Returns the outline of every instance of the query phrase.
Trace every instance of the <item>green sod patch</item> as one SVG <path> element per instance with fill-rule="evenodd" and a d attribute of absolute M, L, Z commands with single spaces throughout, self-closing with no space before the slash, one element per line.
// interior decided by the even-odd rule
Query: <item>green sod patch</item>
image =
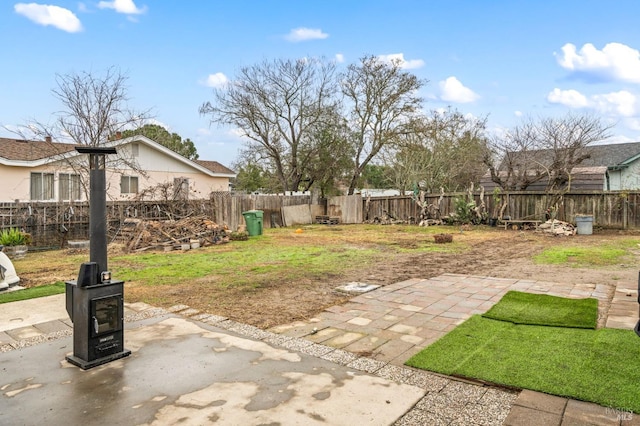
<path fill-rule="evenodd" d="M 534 390 L 575 399 L 593 402 L 601 405 L 640 413 L 640 395 L 638 388 L 640 381 L 640 339 L 631 330 L 605 329 L 596 330 L 528 325 L 522 325 L 485 318 L 477 314 L 407 361 L 406 365 L 445 374 L 473 378 L 503 385 Z"/>
<path fill-rule="evenodd" d="M 65 292 L 65 282 L 56 282 L 55 284 L 35 287 L 3 293 L 0 293 L 0 304 L 48 296 L 63 293 Z"/>
<path fill-rule="evenodd" d="M 572 299 L 547 295 L 526 293 L 517 291 L 508 291 L 499 302 L 483 315 L 483 317 L 498 320 L 511 322 L 517 324 L 522 324 L 595 329 L 597 324 L 598 306 L 598 301 L 592 298 L 586 299 Z"/>

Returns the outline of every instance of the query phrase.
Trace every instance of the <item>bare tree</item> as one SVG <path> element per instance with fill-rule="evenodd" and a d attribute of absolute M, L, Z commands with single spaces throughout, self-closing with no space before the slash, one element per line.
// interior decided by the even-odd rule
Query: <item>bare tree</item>
<path fill-rule="evenodd" d="M 596 142 L 609 138 L 611 126 L 603 124 L 599 118 L 587 115 L 568 115 L 558 118 L 543 118 L 535 120 L 529 118 L 509 132 L 503 138 L 493 141 L 491 148 L 485 152 L 484 161 L 491 174 L 492 181 L 505 190 L 526 190 L 530 185 L 545 180 L 547 193 L 562 190 L 570 181 L 573 170 L 590 157 L 587 147 Z"/>
<path fill-rule="evenodd" d="M 69 141 L 76 145 L 99 146 L 106 143 L 122 130 L 140 127 L 150 116 L 149 110 L 137 112 L 128 107 L 128 88 L 126 84 L 128 77 L 112 66 L 102 75 L 86 72 L 55 75 L 57 86 L 51 93 L 62 103 L 62 109 L 55 113 L 53 123 L 49 124 L 34 120 L 17 132 L 25 139 L 31 139 L 24 134 L 29 133 L 32 138 L 48 140 Z M 88 192 L 88 163 L 85 158 L 71 158 L 60 155 L 60 160 L 81 176 L 81 182 L 86 195 Z M 131 155 L 120 151 L 117 157 L 109 156 L 109 169 L 133 169 L 140 174 L 144 174 Z"/>
<path fill-rule="evenodd" d="M 348 103 L 348 122 L 351 129 L 351 140 L 353 155 L 349 184 L 349 194 L 353 194 L 365 166 L 373 160 L 384 146 L 396 140 L 399 135 L 413 131 L 408 125 L 423 101 L 416 93 L 424 83 L 414 75 L 402 70 L 400 61 L 386 62 L 375 56 L 366 56 L 361 59 L 359 64 L 351 64 L 341 79 L 342 92 Z"/>
<path fill-rule="evenodd" d="M 327 118 L 327 112 L 337 110 L 338 104 L 336 97 L 335 63 L 317 59 L 307 59 L 289 60 L 279 59 L 241 68 L 235 79 L 223 88 L 214 90 L 214 101 L 204 103 L 200 108 L 201 114 L 210 116 L 212 122 L 234 126 L 240 129 L 249 140 L 248 148 L 257 152 L 264 161 L 271 165 L 284 191 L 297 191 L 301 184 L 314 157 L 315 150 L 313 144 L 319 140 L 311 136 Z"/>
<path fill-rule="evenodd" d="M 105 143 L 117 133 L 126 129 L 132 129 L 140 127 L 149 118 L 149 111 L 139 112 L 131 110 L 127 104 L 129 100 L 127 92 L 128 88 L 126 84 L 128 77 L 112 66 L 101 76 L 86 71 L 79 74 L 56 75 L 57 88 L 52 91 L 54 95 L 62 104 L 64 108 L 56 114 L 56 120 L 57 130 L 61 135 L 65 135 L 78 145 L 98 146 Z"/>
<path fill-rule="evenodd" d="M 485 171 L 481 158 L 486 148 L 487 142 L 484 135 L 486 120 L 466 116 L 455 110 L 449 109 L 444 111 L 433 111 L 428 115 L 417 117 L 410 122 L 411 131 L 398 136 L 396 143 L 386 149 L 384 154 L 386 162 L 390 166 L 399 189 L 408 189 L 413 186 L 428 192 L 436 192 L 440 187 L 447 191 L 456 191 L 468 186 L 470 182 L 478 183 Z"/>

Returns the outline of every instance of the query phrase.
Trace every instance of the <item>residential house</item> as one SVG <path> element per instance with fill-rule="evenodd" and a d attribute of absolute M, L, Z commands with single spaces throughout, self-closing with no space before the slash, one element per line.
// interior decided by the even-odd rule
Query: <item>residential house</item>
<path fill-rule="evenodd" d="M 171 184 L 176 198 L 206 198 L 212 192 L 229 191 L 229 180 L 235 176 L 234 172 L 220 163 L 213 161 L 193 161 L 186 158 L 144 136 L 137 135 L 130 137 L 111 141 L 104 145 L 116 147 L 119 154 L 107 157 L 107 199 L 112 200 L 123 200 L 135 198 L 145 191 L 160 185 Z M 76 201 L 86 200 L 87 191 L 83 190 L 82 168 L 71 164 L 88 164 L 87 155 L 76 153 L 74 144 L 53 142 L 49 137 L 44 141 L 34 141 L 0 138 L 0 202 L 23 201 Z"/>
<path fill-rule="evenodd" d="M 584 148 L 584 153 L 589 156 L 571 171 L 569 191 L 598 190 L 640 190 L 640 142 L 629 143 L 594 145 Z M 529 165 L 550 164 L 552 156 L 552 150 L 529 151 L 522 155 L 528 157 Z M 527 191 L 544 191 L 547 186 L 547 179 L 542 179 L 526 187 Z M 491 180 L 491 176 L 487 173 L 481 180 L 480 184 L 488 191 L 492 191 L 497 185 Z M 504 159 L 499 170 L 500 176 L 506 176 Z M 534 174 L 545 168 L 539 166 L 536 170 L 530 169 L 527 173 Z"/>

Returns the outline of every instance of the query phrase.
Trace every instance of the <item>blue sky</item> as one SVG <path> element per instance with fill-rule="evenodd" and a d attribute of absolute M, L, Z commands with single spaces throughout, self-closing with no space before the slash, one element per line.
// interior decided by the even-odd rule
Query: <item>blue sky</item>
<path fill-rule="evenodd" d="M 489 131 L 497 134 L 517 124 L 524 117 L 560 116 L 570 111 L 593 114 L 614 125 L 612 141 L 640 141 L 640 2 L 636 0 L 581 1 L 398 0 L 394 1 L 360 0 L 237 0 L 231 1 L 197 0 L 186 1 L 156 0 L 75 1 L 49 0 L 45 3 L 24 3 L 4 0 L 0 2 L 0 50 L 4 58 L 0 73 L 0 136 L 13 137 L 9 130 L 35 119 L 46 123 L 61 106 L 51 93 L 57 75 L 89 71 L 100 74 L 113 65 L 128 75 L 130 106 L 138 110 L 152 109 L 156 121 L 195 143 L 201 159 L 214 160 L 230 166 L 243 142 L 232 129 L 219 127 L 197 113 L 201 103 L 212 99 L 212 86 L 232 78 L 240 67 L 276 58 L 325 57 L 344 67 L 365 55 L 402 58 L 406 69 L 428 81 L 420 93 L 425 99 L 425 109 L 453 108 L 478 117 L 488 116 Z"/>

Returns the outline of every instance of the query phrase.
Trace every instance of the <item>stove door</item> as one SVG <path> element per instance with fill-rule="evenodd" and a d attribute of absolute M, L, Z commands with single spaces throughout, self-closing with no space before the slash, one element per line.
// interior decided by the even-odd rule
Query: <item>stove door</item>
<path fill-rule="evenodd" d="M 90 328 L 92 337 L 96 337 L 101 335 L 118 331 L 122 329 L 122 315 L 123 303 L 121 294 L 116 294 L 104 297 L 91 299 L 91 321 Z"/>

